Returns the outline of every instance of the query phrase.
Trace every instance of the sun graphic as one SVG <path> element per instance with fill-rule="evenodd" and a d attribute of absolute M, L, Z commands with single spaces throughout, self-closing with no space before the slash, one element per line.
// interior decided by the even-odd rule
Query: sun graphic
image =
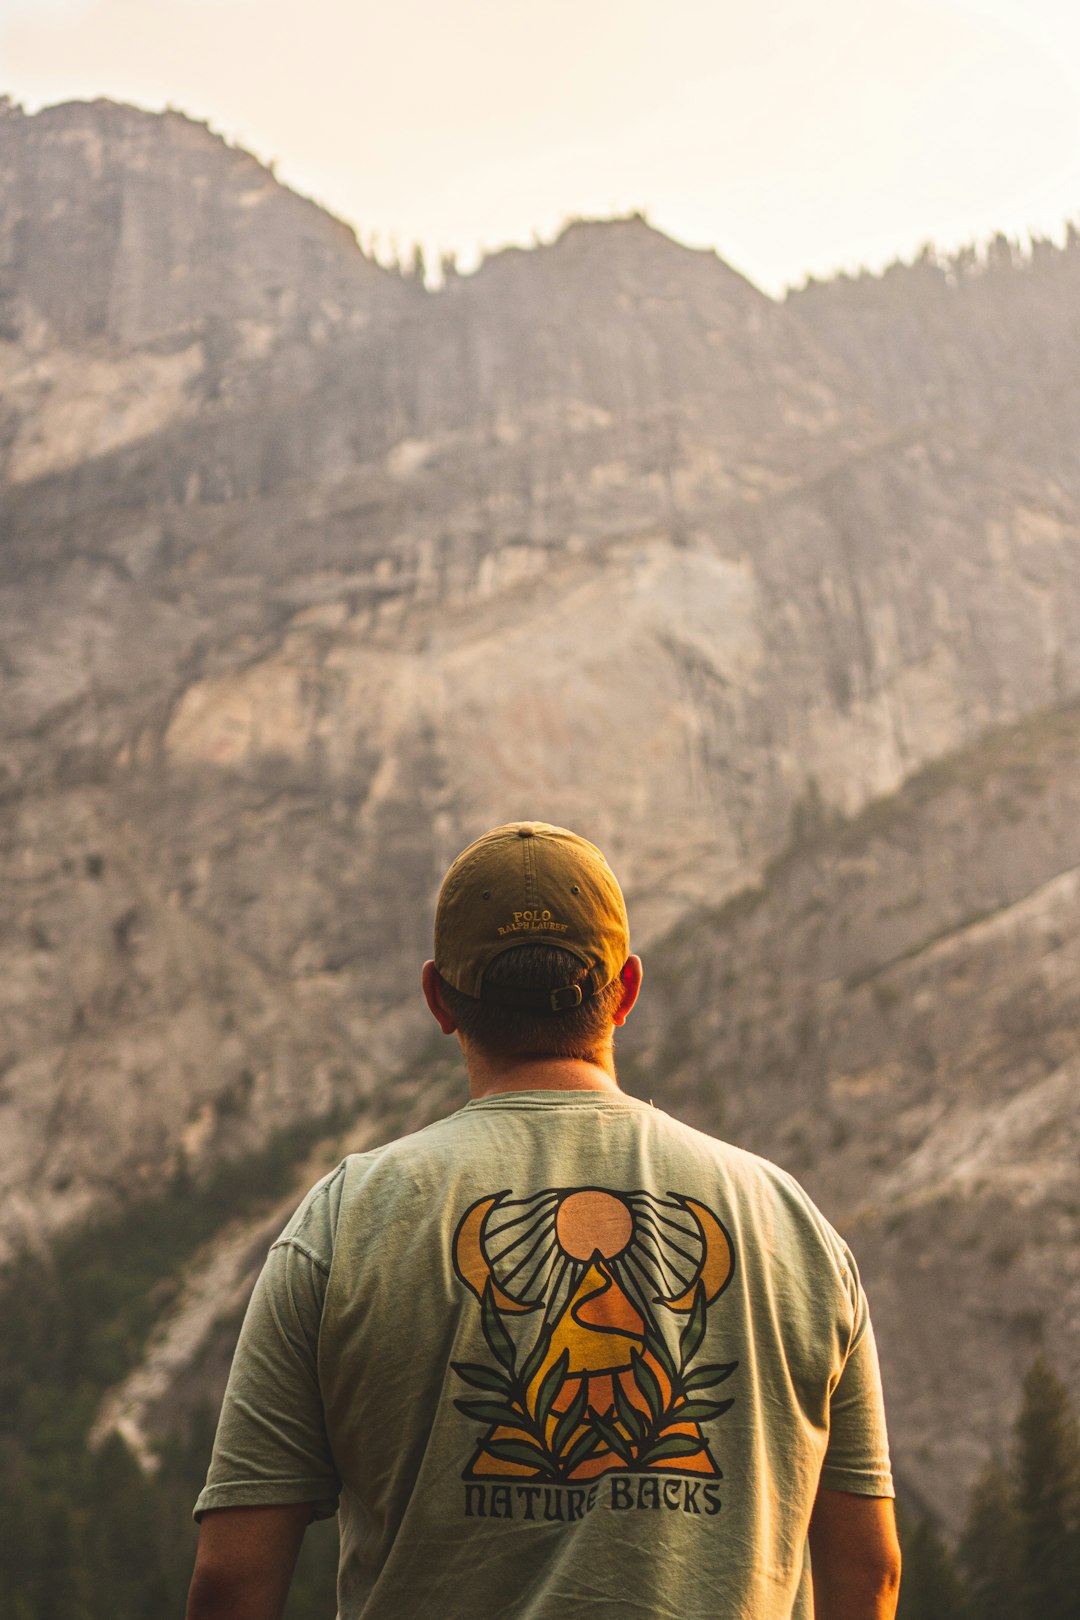
<path fill-rule="evenodd" d="M 497 1365 L 455 1363 L 455 1372 L 484 1396 L 458 1399 L 459 1410 L 486 1425 L 464 1477 L 590 1479 L 613 1469 L 673 1470 L 716 1476 L 719 1472 L 700 1425 L 730 1408 L 705 1393 L 734 1373 L 736 1363 L 707 1363 L 695 1359 L 704 1335 L 706 1312 L 734 1275 L 734 1249 L 719 1217 L 690 1197 L 587 1187 L 547 1190 L 519 1199 L 507 1191 L 479 1199 L 464 1213 L 454 1238 L 454 1264 L 460 1278 L 480 1301 L 483 1333 Z M 675 1355 L 665 1335 L 663 1316 L 686 1316 Z M 507 1324 L 530 1317 L 531 1343 L 526 1352 Z"/>

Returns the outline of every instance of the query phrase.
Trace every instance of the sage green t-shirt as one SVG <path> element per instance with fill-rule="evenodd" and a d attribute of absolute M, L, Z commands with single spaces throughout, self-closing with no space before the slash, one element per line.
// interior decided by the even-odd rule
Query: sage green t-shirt
<path fill-rule="evenodd" d="M 699 1133 L 621 1092 L 530 1092 L 487 1097 L 407 1138 L 346 1160 L 307 1196 L 271 1252 L 249 1306 L 225 1397 L 213 1460 L 195 1515 L 214 1507 L 311 1500 L 316 1516 L 341 1513 L 340 1620 L 564 1620 L 571 1615 L 679 1620 L 794 1620 L 812 1614 L 805 1542 L 817 1485 L 869 1496 L 893 1495 L 877 1358 L 864 1295 L 849 1251 L 795 1181 L 770 1163 Z"/>

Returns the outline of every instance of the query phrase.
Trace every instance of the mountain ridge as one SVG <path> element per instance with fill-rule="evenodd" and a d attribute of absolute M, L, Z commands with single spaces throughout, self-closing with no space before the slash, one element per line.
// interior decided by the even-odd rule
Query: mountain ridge
<path fill-rule="evenodd" d="M 0 1088 L 0 1236 L 7 1252 L 75 1230 L 183 1170 L 201 1184 L 304 1122 L 379 1107 L 403 1129 L 419 1103 L 399 1077 L 432 1059 L 414 989 L 440 875 L 460 846 L 496 821 L 533 817 L 573 824 L 604 847 L 623 878 L 654 986 L 627 1032 L 626 1072 L 697 1123 L 770 1148 L 851 1221 L 882 1300 L 904 1457 L 938 1473 L 943 1511 L 1015 1388 L 1037 1315 L 1070 1366 L 1074 1339 L 1048 1298 L 1071 1215 L 1036 1199 L 1019 1252 L 1003 1261 L 1044 1118 L 1068 1136 L 1072 1002 L 1073 708 L 1080 685 L 1080 335 L 1075 241 L 1035 266 L 997 260 L 958 279 L 933 264 L 771 301 L 713 255 L 682 248 L 638 220 L 572 225 L 554 245 L 504 253 L 434 294 L 373 264 L 340 225 L 188 120 L 77 104 L 46 114 L 0 117 Z M 951 1344 L 977 1328 L 993 1355 L 967 1436 L 945 1421 L 964 1393 L 913 1315 L 903 1244 L 921 1256 Z M 933 1220 L 989 1288 L 1002 1322 L 987 1332 L 979 1301 L 949 1296 Z M 983 1151 L 998 1192 L 948 1176 Z M 689 1046 L 680 973 L 709 1013 Z M 956 762 L 1009 753 L 1019 759 L 949 783 Z M 922 799 L 883 835 L 889 794 Z M 733 1112 L 737 1075 L 756 1082 Z"/>

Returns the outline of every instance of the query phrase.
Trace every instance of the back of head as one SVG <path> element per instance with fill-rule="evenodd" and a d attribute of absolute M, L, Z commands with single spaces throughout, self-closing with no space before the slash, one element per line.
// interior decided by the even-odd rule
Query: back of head
<path fill-rule="evenodd" d="M 624 990 L 618 977 L 580 1003 L 561 1010 L 535 1010 L 466 996 L 440 976 L 445 1002 L 465 1040 L 488 1058 L 515 1061 L 551 1058 L 571 1058 L 594 1063 L 600 1062 L 611 1043 L 614 1016 Z M 484 976 L 490 988 L 533 989 L 546 993 L 580 981 L 581 962 L 559 946 L 517 945 L 495 958 Z"/>
<path fill-rule="evenodd" d="M 619 974 L 629 954 L 628 924 L 621 889 L 600 850 L 570 830 L 530 821 L 495 828 L 467 848 L 451 866 L 440 891 L 435 920 L 435 959 L 447 1007 L 465 1040 L 487 1056 L 498 1059 L 575 1058 L 595 1063 L 610 1047 L 613 1019 L 623 993 Z"/>

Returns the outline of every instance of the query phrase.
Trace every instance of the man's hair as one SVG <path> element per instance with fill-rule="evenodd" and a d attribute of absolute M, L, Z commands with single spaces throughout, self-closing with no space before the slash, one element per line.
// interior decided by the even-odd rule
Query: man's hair
<path fill-rule="evenodd" d="M 511 1060 L 570 1058 L 596 1063 L 606 1051 L 614 1017 L 624 989 L 618 977 L 590 998 L 567 1010 L 540 1012 L 484 1003 L 455 989 L 439 975 L 444 1002 L 467 1041 L 489 1058 Z M 586 980 L 588 970 L 583 962 L 570 952 L 546 943 L 513 946 L 494 958 L 485 971 L 483 984 L 550 989 Z"/>

